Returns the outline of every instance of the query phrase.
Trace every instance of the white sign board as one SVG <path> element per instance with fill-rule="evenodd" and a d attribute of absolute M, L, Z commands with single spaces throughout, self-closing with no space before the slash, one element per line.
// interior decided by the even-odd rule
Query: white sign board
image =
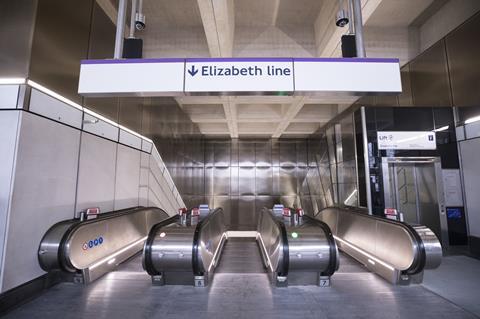
<path fill-rule="evenodd" d="M 185 92 L 293 92 L 293 68 L 292 59 L 284 58 L 273 59 L 249 58 L 241 58 L 237 59 L 187 59 L 185 69 Z"/>
<path fill-rule="evenodd" d="M 351 58 L 347 59 L 343 58 L 301 58 L 294 59 L 295 81 L 295 92 L 311 92 L 315 91 L 330 92 L 402 92 L 399 63 L 397 59 L 383 59 Z"/>
<path fill-rule="evenodd" d="M 111 95 L 115 94 L 119 95 L 126 94 L 149 96 L 164 95 L 174 95 L 183 94 L 184 72 L 184 59 L 133 59 L 131 60 L 90 60 L 82 61 L 80 73 L 79 87 L 78 92 L 82 95 L 94 96 Z"/>
<path fill-rule="evenodd" d="M 445 204 L 448 207 L 457 207 L 457 206 L 461 207 L 464 205 L 463 201 L 462 186 L 460 177 L 460 173 L 458 169 L 442 169 Z"/>
<path fill-rule="evenodd" d="M 343 58 L 211 58 L 173 59 L 131 59 L 109 60 L 82 60 L 78 93 L 84 96 L 165 96 L 215 94 L 290 94 L 316 94 L 323 95 L 333 94 L 360 95 L 368 93 L 401 93 L 401 83 L 398 59 Z"/>
<path fill-rule="evenodd" d="M 435 132 L 427 131 L 409 131 L 405 132 L 383 131 L 377 131 L 378 150 L 436 150 L 436 139 Z"/>

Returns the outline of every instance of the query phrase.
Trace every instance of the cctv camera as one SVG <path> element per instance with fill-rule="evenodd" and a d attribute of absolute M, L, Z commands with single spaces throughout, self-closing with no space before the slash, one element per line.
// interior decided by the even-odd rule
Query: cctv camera
<path fill-rule="evenodd" d="M 342 9 L 338 11 L 336 17 L 336 26 L 341 27 L 342 27 L 346 26 L 349 22 L 348 14 L 345 12 L 346 11 Z"/>
<path fill-rule="evenodd" d="M 144 30 L 146 26 L 145 23 L 145 15 L 140 13 L 136 13 L 135 18 L 135 26 L 137 30 Z"/>

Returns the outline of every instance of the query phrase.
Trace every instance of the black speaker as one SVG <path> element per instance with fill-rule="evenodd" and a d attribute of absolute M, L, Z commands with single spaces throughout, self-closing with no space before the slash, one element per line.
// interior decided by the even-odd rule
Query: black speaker
<path fill-rule="evenodd" d="M 342 56 L 346 58 L 358 57 L 357 56 L 356 50 L 355 35 L 344 35 L 341 37 L 342 49 Z"/>
<path fill-rule="evenodd" d="M 126 38 L 128 39 L 124 39 L 123 54 L 123 58 L 129 59 L 138 58 L 142 58 L 143 50 L 143 41 L 142 39 L 130 38 Z"/>

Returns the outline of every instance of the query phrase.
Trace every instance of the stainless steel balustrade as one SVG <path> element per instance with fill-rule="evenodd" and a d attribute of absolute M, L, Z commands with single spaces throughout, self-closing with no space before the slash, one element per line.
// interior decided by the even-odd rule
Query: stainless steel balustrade
<path fill-rule="evenodd" d="M 75 219 L 60 222 L 52 226 L 43 237 L 38 250 L 38 258 L 41 268 L 47 272 L 59 270 L 71 275 L 72 279 L 77 282 L 89 283 L 115 268 L 122 262 L 141 251 L 148 234 L 152 226 L 163 220 L 174 222 L 179 216 L 170 217 L 163 209 L 152 207 L 147 208 L 137 207 L 104 214 L 100 214 L 97 218 L 83 221 Z"/>
<path fill-rule="evenodd" d="M 315 217 L 329 225 L 340 249 L 363 264 L 369 269 L 394 284 L 422 283 L 424 269 L 434 269 L 440 265 L 442 256 L 442 248 L 438 239 L 431 230 L 423 226 L 411 226 L 401 222 L 373 216 L 367 214 L 366 210 L 355 208 L 331 208 L 320 211 Z"/>
<path fill-rule="evenodd" d="M 257 239 L 265 267 L 270 271 L 273 280 L 278 286 L 314 284 L 327 287 L 330 283 L 330 277 L 338 268 L 338 256 L 336 244 L 329 227 L 324 223 L 307 216 L 300 217 L 296 223 L 292 217 L 275 216 L 270 209 L 264 208 L 258 218 Z"/>
<path fill-rule="evenodd" d="M 162 222 L 152 228 L 144 247 L 143 256 L 143 267 L 152 277 L 152 282 L 159 285 L 170 284 L 180 284 L 200 286 L 207 286 L 212 277 L 221 255 L 222 250 L 227 238 L 223 209 L 217 208 L 204 217 L 202 216 L 197 224 L 190 212 L 187 223 L 166 224 Z"/>

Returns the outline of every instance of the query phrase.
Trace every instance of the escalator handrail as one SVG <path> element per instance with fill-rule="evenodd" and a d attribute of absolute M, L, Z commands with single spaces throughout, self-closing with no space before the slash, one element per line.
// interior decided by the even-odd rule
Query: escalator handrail
<path fill-rule="evenodd" d="M 84 226 L 90 224 L 110 219 L 119 217 L 125 215 L 136 213 L 141 211 L 155 209 L 169 216 L 163 209 L 156 207 L 134 207 L 115 211 L 109 212 L 97 215 L 97 218 L 82 221 L 81 222 L 79 218 L 77 222 L 73 224 L 66 230 L 61 239 L 58 251 L 58 258 L 60 267 L 63 271 L 74 272 L 75 268 L 72 266 L 67 264 L 66 251 L 66 245 L 73 235 L 79 228 Z"/>
<path fill-rule="evenodd" d="M 322 276 L 332 276 L 338 268 L 339 264 L 338 263 L 338 252 L 335 239 L 334 240 L 333 234 L 329 226 L 324 222 L 307 215 L 304 215 L 303 218 L 306 218 L 310 222 L 314 223 L 321 228 L 324 232 L 329 244 L 330 259 L 329 260 L 328 268 L 322 272 Z"/>
<path fill-rule="evenodd" d="M 371 219 L 387 223 L 398 226 L 402 228 L 408 232 L 413 240 L 414 240 L 417 252 L 411 265 L 405 272 L 410 275 L 414 275 L 422 272 L 425 267 L 426 263 L 426 254 L 425 247 L 423 241 L 420 236 L 415 230 L 412 226 L 406 223 L 390 219 L 384 218 L 378 216 L 365 214 L 365 211 L 359 208 L 355 207 L 348 206 L 342 207 L 334 207 L 325 208 L 318 212 L 314 215 L 315 217 L 322 213 L 324 210 L 331 209 L 337 209 L 342 210 L 350 214 L 361 215 L 362 217 Z"/>
<path fill-rule="evenodd" d="M 151 229 L 148 235 L 144 245 L 143 255 L 143 259 L 142 261 L 144 270 L 151 276 L 155 276 L 160 274 L 153 265 L 152 254 L 152 246 L 158 232 L 162 228 L 178 221 L 180 217 L 179 215 L 174 215 L 154 225 Z"/>
<path fill-rule="evenodd" d="M 202 265 L 200 265 L 199 247 L 200 245 L 200 237 L 202 229 L 215 215 L 219 213 L 223 213 L 223 209 L 220 207 L 216 208 L 204 218 L 200 220 L 196 226 L 194 233 L 193 239 L 192 252 L 192 268 L 194 276 L 200 276 L 204 275 L 204 270 Z"/>
<path fill-rule="evenodd" d="M 288 236 L 286 228 L 285 223 L 274 216 L 270 209 L 264 208 L 261 212 L 265 211 L 266 213 L 272 220 L 279 229 L 282 242 L 282 250 L 283 254 L 282 255 L 283 259 L 278 265 L 279 268 L 275 270 L 278 276 L 284 277 L 288 276 L 289 268 L 289 253 Z"/>

